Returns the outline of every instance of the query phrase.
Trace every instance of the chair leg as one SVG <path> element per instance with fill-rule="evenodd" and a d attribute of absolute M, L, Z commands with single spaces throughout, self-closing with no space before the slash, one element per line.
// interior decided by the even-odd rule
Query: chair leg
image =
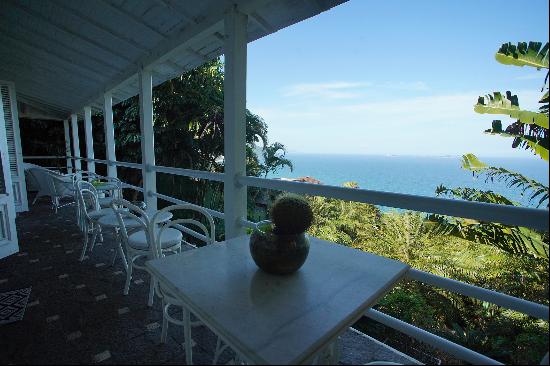
<path fill-rule="evenodd" d="M 84 244 L 82 250 L 82 251 L 80 258 L 81 263 L 84 259 L 85 254 L 87 249 L 88 243 L 88 239 L 89 235 L 87 225 L 85 225 L 84 236 L 85 234 Z"/>
<path fill-rule="evenodd" d="M 92 252 L 95 246 L 96 241 L 98 234 L 98 229 L 95 224 L 92 224 L 92 229 L 94 233 L 92 240 L 92 242 L 90 246 L 90 253 Z"/>
<path fill-rule="evenodd" d="M 150 284 L 148 300 L 148 306 L 151 307 L 153 306 L 154 301 L 154 297 L 155 287 L 156 283 L 155 282 L 156 280 L 154 276 L 150 276 Z"/>
<path fill-rule="evenodd" d="M 132 258 L 129 256 L 128 266 L 126 274 L 127 274 L 126 279 L 126 281 L 124 289 L 124 295 L 128 295 L 130 286 L 131 278 L 132 280 L 133 262 L 133 258 Z"/>
<path fill-rule="evenodd" d="M 110 265 L 114 266 L 117 258 L 118 253 L 117 249 L 114 249 L 113 252 L 112 264 Z"/>
<path fill-rule="evenodd" d="M 168 327 L 168 321 L 167 317 L 165 313 L 167 312 L 167 307 L 163 299 L 162 303 L 163 321 L 162 325 L 161 338 L 161 343 L 166 343 Z"/>
<path fill-rule="evenodd" d="M 216 365 L 219 357 L 221 353 L 220 351 L 221 347 L 221 341 L 220 337 L 217 337 L 216 350 L 215 348 L 214 358 L 212 364 L 215 365 Z"/>

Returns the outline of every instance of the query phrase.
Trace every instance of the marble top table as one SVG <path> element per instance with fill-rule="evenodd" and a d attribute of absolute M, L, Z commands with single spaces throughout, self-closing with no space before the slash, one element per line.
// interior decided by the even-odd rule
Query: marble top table
<path fill-rule="evenodd" d="M 164 286 L 184 302 L 187 308 L 216 333 L 249 363 L 264 364 L 297 364 L 309 362 L 335 340 L 343 332 L 356 321 L 405 275 L 410 267 L 401 262 L 310 237 L 310 251 L 307 260 L 300 270 L 289 276 L 268 275 L 256 266 L 249 253 L 249 236 L 242 236 L 237 238 L 159 259 L 149 261 L 145 264 Z"/>

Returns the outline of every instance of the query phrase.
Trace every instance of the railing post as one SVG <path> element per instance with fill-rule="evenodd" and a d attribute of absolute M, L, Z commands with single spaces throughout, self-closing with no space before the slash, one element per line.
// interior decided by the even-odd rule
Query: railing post
<path fill-rule="evenodd" d="M 86 144 L 86 155 L 88 159 L 94 159 L 93 138 L 92 126 L 91 115 L 91 107 L 87 106 L 84 109 L 85 136 Z M 87 161 L 87 171 L 95 172 L 95 162 L 91 161 Z"/>
<path fill-rule="evenodd" d="M 73 141 L 73 150 L 74 152 L 72 156 L 75 158 L 74 163 L 75 168 L 76 172 L 82 171 L 81 170 L 81 162 L 79 159 L 75 159 L 80 157 L 79 135 L 78 128 L 78 118 L 76 114 L 71 114 L 72 139 Z"/>
<path fill-rule="evenodd" d="M 245 230 L 240 221 L 247 218 L 247 188 L 238 182 L 238 177 L 246 175 L 246 91 L 247 47 L 247 15 L 240 12 L 233 7 L 225 16 L 224 26 L 225 32 L 224 53 L 225 57 L 224 98 L 224 167 L 225 171 L 224 190 L 225 240 L 244 234 Z"/>
<path fill-rule="evenodd" d="M 140 119 L 141 141 L 142 163 L 142 173 L 143 179 L 144 199 L 148 208 L 155 210 L 157 209 L 157 197 L 150 193 L 156 193 L 156 173 L 152 168 L 155 164 L 154 140 L 153 119 L 152 84 L 152 73 L 148 70 L 141 69 L 139 73 L 140 92 L 139 96 L 140 106 Z"/>
<path fill-rule="evenodd" d="M 104 126 L 105 134 L 106 156 L 106 160 L 111 161 L 116 161 L 115 147 L 114 130 L 113 120 L 112 101 L 112 95 L 110 92 L 104 94 Z M 107 175 L 111 177 L 117 177 L 117 166 L 110 163 L 108 165 Z"/>
<path fill-rule="evenodd" d="M 63 122 L 64 122 L 65 147 L 65 155 L 67 156 L 71 156 L 71 148 L 70 133 L 69 122 L 66 118 Z M 67 158 L 66 162 L 67 172 L 68 173 L 72 173 L 73 171 L 73 166 L 71 158 Z"/>

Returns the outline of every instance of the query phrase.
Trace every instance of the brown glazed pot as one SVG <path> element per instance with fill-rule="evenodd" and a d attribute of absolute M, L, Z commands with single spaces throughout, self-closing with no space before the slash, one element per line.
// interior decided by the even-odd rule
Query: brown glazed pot
<path fill-rule="evenodd" d="M 274 274 L 289 274 L 295 272 L 304 264 L 309 252 L 309 241 L 305 233 L 289 235 L 278 235 L 269 230 L 264 230 L 272 224 L 268 221 L 263 221 L 256 224 L 256 226 L 250 237 L 250 252 L 254 261 L 260 268 L 266 272 Z"/>

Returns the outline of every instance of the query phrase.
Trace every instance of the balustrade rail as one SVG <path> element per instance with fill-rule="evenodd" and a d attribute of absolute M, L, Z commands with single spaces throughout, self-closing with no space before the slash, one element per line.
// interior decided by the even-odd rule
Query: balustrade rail
<path fill-rule="evenodd" d="M 472 219 L 526 227 L 542 231 L 549 231 L 549 211 L 544 209 L 527 208 L 403 194 L 351 188 L 330 186 L 245 176 L 238 178 L 238 182 L 244 186 L 286 191 L 302 194 L 313 195 L 384 206 Z M 407 275 L 408 279 L 416 281 L 510 309 L 545 321 L 549 321 L 549 307 L 458 281 L 414 269 L 410 269 Z M 474 364 L 502 364 L 495 360 L 400 320 L 370 308 L 364 315 L 369 318 L 467 362 Z M 150 166 L 147 168 L 162 173 L 221 182 L 225 181 L 225 174 L 187 169 L 157 166 Z M 48 156 L 24 157 L 24 159 L 75 159 L 142 170 L 143 164 L 65 156 L 60 157 Z M 137 190 L 175 204 L 185 204 L 189 203 L 173 197 L 155 192 L 144 192 L 143 188 L 124 183 L 124 187 Z M 196 205 L 205 209 L 213 216 L 220 219 L 224 218 L 223 212 Z M 254 223 L 243 218 L 240 223 L 246 227 L 254 227 Z M 548 363 L 548 352 L 540 363 Z"/>

